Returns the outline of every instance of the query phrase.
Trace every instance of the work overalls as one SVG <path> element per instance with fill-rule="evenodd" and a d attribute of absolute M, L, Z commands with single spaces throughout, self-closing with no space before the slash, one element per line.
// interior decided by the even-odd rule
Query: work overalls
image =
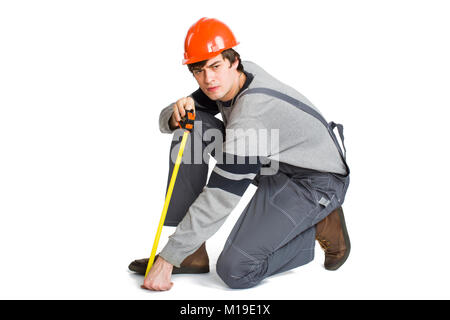
<path fill-rule="evenodd" d="M 231 288 L 248 288 L 254 286 L 268 276 L 289 270 L 305 264 L 313 260 L 316 234 L 315 225 L 343 203 L 349 183 L 349 169 L 343 152 L 333 131 L 337 127 L 345 151 L 342 125 L 331 122 L 327 123 L 323 117 L 312 108 L 295 99 L 280 92 L 265 88 L 253 88 L 242 92 L 241 96 L 246 94 L 261 93 L 283 100 L 317 118 L 328 130 L 338 149 L 347 170 L 346 175 L 317 171 L 280 163 L 278 172 L 273 175 L 257 175 L 253 183 L 258 187 L 232 230 L 217 261 L 216 270 L 221 279 Z M 207 183 L 208 163 L 204 161 L 200 164 L 194 164 L 194 146 L 197 145 L 196 153 L 200 152 L 199 144 L 203 152 L 211 142 L 203 139 L 205 130 L 214 128 L 222 131 L 224 137 L 225 131 L 223 122 L 197 107 L 194 129 L 189 138 L 177 178 L 165 223 L 166 226 L 177 226 Z M 182 131 L 176 130 L 170 152 L 177 154 Z M 170 160 L 170 166 L 168 184 L 175 164 Z"/>

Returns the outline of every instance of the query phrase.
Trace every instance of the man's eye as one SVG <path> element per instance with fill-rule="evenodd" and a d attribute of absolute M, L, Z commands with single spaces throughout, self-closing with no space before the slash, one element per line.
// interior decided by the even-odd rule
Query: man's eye
<path fill-rule="evenodd" d="M 215 69 L 218 69 L 220 65 L 216 65 L 212 67 Z"/>

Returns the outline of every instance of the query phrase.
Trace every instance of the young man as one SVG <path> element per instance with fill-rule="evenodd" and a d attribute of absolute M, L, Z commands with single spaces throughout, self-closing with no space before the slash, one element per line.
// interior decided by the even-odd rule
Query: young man
<path fill-rule="evenodd" d="M 160 128 L 163 133 L 179 133 L 178 123 L 188 110 L 195 111 L 196 121 L 177 178 L 165 225 L 178 227 L 156 259 L 142 287 L 151 290 L 169 290 L 172 286 L 171 273 L 200 273 L 209 271 L 209 262 L 205 243 L 221 226 L 227 217 L 236 206 L 250 183 L 254 183 L 258 188 L 234 227 L 217 262 L 216 271 L 221 278 L 230 288 L 248 288 L 254 286 L 267 277 L 305 264 L 313 260 L 315 238 L 325 251 L 325 269 L 336 270 L 346 261 L 350 250 L 350 243 L 341 207 L 349 184 L 349 170 L 333 129 L 336 125 L 343 140 L 342 126 L 326 122 L 317 109 L 297 91 L 275 79 L 254 63 L 241 61 L 238 53 L 231 48 L 238 44 L 231 30 L 223 23 L 215 19 L 202 18 L 191 27 L 185 40 L 185 58 L 182 64 L 187 64 L 199 86 L 197 91 L 162 110 L 160 117 Z M 211 149 L 211 129 L 222 134 L 223 150 Z M 209 151 L 218 161 L 207 183 L 208 160 L 201 157 Z M 128 268 L 144 274 L 149 259 L 133 261 Z M 172 143 L 171 154 L 176 154 L 179 147 L 177 138 Z M 170 164 L 169 179 L 174 166 L 173 158 Z M 223 122 L 213 116 L 220 112 Z"/>

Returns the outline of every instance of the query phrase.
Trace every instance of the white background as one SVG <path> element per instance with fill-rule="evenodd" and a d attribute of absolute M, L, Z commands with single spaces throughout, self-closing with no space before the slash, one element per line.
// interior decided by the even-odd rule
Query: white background
<path fill-rule="evenodd" d="M 1 1 L 0 10 L 0 299 L 449 299 L 449 273 L 448 141 L 450 72 L 449 13 L 447 1 L 226 1 Z M 176 275 L 172 290 L 160 294 L 140 289 L 142 278 L 127 271 L 129 261 L 149 256 L 163 204 L 167 176 L 170 135 L 160 134 L 158 124 L 159 111 L 173 101 L 194 91 L 197 84 L 182 64 L 184 38 L 189 27 L 202 16 L 219 18 L 230 26 L 241 43 L 236 49 L 245 60 L 252 60 L 282 81 L 296 88 L 313 102 L 327 118 L 344 124 L 349 165 L 353 171 L 344 209 L 352 244 L 351 254 L 346 264 L 335 273 L 323 269 L 323 252 L 316 246 L 316 259 L 308 265 L 267 279 L 255 288 L 244 290 L 229 290 L 215 273 L 215 263 L 230 230 L 255 189 L 252 185 L 223 227 L 207 244 L 212 270 L 208 275 Z M 166 227 L 163 232 L 160 249 L 174 229 Z"/>

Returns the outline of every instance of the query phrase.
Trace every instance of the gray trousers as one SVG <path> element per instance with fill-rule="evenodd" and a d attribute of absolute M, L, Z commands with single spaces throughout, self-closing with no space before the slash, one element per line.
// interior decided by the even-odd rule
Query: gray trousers
<path fill-rule="evenodd" d="M 248 288 L 256 285 L 266 277 L 298 267 L 312 261 L 314 257 L 315 235 L 315 225 L 337 207 L 342 205 L 349 182 L 349 176 L 315 171 L 280 163 L 278 173 L 268 176 L 258 175 L 253 182 L 257 186 L 257 190 L 233 228 L 217 261 L 216 271 L 223 281 L 231 288 Z M 177 226 L 207 183 L 208 161 L 203 161 L 199 164 L 194 164 L 194 157 L 207 148 L 211 141 L 203 141 L 203 134 L 207 129 L 215 128 L 225 132 L 223 122 L 208 113 L 197 110 L 194 130 L 189 136 L 165 221 L 165 226 Z M 176 130 L 171 147 L 171 154 L 178 152 L 182 131 Z M 167 187 L 175 164 L 170 160 L 168 181 Z"/>

